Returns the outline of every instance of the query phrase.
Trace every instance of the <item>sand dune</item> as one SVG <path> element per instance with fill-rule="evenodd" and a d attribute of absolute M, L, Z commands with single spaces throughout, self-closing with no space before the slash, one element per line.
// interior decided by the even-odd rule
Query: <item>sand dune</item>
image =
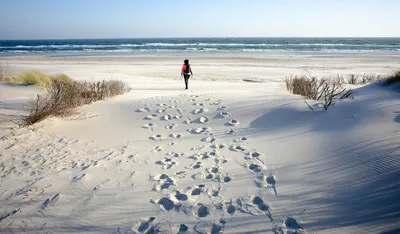
<path fill-rule="evenodd" d="M 280 81 L 287 74 L 304 71 L 304 67 L 316 68 L 316 73 L 361 72 L 386 73 L 399 62 L 399 57 L 377 56 L 373 58 L 342 57 L 338 58 L 327 58 L 251 57 L 228 58 L 219 54 L 212 57 L 199 57 L 193 62 L 198 69 L 188 91 L 174 73 L 179 71 L 180 57 L 122 57 L 114 59 L 106 57 L 36 59 L 32 57 L 7 58 L 12 70 L 36 69 L 46 72 L 62 72 L 76 78 L 119 78 L 128 81 L 134 89 L 130 93 L 80 108 L 76 114 L 65 118 L 50 118 L 29 128 L 17 128 L 12 122 L 26 113 L 27 101 L 40 91 L 34 87 L 22 87 L 0 86 L 2 122 L 0 148 L 0 232 L 11 233 L 221 233 L 376 233 L 400 230 L 400 206 L 397 201 L 400 195 L 400 127 L 399 122 L 400 96 L 397 92 L 373 83 L 364 87 L 354 86 L 355 98 L 343 100 L 327 111 L 317 107 L 314 113 L 305 105 L 301 97 L 290 95 Z M 241 79 L 263 79 L 263 83 L 245 82 Z M 360 61 L 350 65 L 348 61 Z"/>

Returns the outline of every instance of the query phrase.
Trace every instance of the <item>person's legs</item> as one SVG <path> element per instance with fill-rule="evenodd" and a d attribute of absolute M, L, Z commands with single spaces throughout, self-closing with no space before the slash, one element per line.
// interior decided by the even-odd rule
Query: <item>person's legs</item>
<path fill-rule="evenodd" d="M 186 89 L 188 89 L 188 81 L 190 76 L 188 75 L 184 75 L 184 77 Z"/>

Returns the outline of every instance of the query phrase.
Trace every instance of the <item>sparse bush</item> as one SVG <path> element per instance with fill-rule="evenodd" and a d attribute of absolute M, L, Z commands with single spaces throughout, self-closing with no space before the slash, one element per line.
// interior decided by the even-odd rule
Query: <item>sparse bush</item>
<path fill-rule="evenodd" d="M 61 116 L 69 113 L 73 108 L 122 94 L 131 90 L 124 82 L 112 80 L 112 81 L 93 82 L 81 81 L 74 81 L 66 80 L 59 78 L 61 79 L 54 79 L 46 88 L 46 92 L 42 95 L 38 95 L 35 101 L 32 102 L 31 110 L 29 116 L 25 119 L 23 125 L 25 126 L 34 124 L 50 116 Z"/>

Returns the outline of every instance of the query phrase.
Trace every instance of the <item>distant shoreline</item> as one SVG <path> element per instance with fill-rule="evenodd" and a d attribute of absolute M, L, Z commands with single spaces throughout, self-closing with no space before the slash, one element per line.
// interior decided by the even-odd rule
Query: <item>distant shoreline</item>
<path fill-rule="evenodd" d="M 233 53 L 238 54 L 244 53 L 255 54 L 289 55 L 294 56 L 312 55 L 363 54 L 400 54 L 400 38 L 183 38 L 165 39 L 150 38 L 148 39 L 87 39 L 45 40 L 14 40 L 0 41 L 0 56 L 29 55 L 44 55 L 52 57 L 94 56 L 103 55 L 133 55 L 137 54 L 141 55 L 154 54 L 211 54 L 216 53 L 229 54 Z"/>

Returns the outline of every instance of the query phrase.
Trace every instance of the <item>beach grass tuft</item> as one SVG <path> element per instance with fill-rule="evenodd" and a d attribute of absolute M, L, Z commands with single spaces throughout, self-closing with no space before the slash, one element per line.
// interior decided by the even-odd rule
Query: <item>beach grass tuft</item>
<path fill-rule="evenodd" d="M 23 121 L 22 126 L 28 126 L 41 121 L 50 116 L 62 116 L 70 113 L 74 108 L 111 97 L 120 95 L 131 90 L 128 85 L 122 81 L 114 80 L 98 82 L 78 81 L 73 81 L 68 78 L 63 78 L 59 77 L 58 79 L 53 79 L 52 82 L 45 87 L 45 93 L 37 96 L 37 97 L 31 104 L 30 114 Z"/>
<path fill-rule="evenodd" d="M 400 83 L 400 70 L 397 70 L 397 71 L 392 74 L 394 75 L 389 76 L 386 80 L 386 84 L 390 85 L 396 83 Z"/>

